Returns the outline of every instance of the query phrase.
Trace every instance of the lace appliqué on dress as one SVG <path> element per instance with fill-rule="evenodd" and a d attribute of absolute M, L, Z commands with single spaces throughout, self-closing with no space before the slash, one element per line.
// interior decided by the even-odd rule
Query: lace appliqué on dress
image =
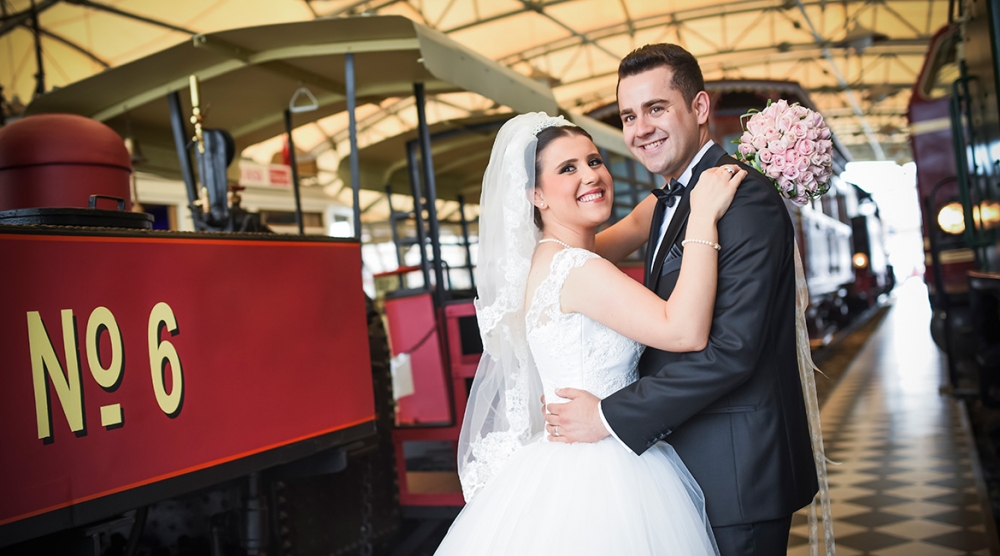
<path fill-rule="evenodd" d="M 560 295 L 562 287 L 570 271 L 581 266 L 591 259 L 600 257 L 596 254 L 585 249 L 575 248 L 569 248 L 558 251 L 552 258 L 549 275 L 538 285 L 534 293 L 526 316 L 527 330 L 529 334 L 534 329 L 558 320 L 560 316 L 569 316 L 560 310 Z"/>

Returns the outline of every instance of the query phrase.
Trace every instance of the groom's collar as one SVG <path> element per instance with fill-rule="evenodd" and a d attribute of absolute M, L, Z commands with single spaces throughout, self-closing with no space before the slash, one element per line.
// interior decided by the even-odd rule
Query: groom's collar
<path fill-rule="evenodd" d="M 679 182 L 686 187 L 690 181 L 695 167 L 696 167 L 708 150 L 715 144 L 712 140 L 708 140 L 701 148 L 677 180 Z"/>

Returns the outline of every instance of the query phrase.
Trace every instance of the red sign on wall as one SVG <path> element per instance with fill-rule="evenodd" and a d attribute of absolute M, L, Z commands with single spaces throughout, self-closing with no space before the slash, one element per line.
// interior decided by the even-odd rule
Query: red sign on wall
<path fill-rule="evenodd" d="M 373 420 L 374 411 L 359 244 L 329 240 L 257 240 L 156 233 L 131 236 L 33 235 L 0 232 L 0 259 L 5 265 L 0 318 L 0 525 L 234 460 Z"/>

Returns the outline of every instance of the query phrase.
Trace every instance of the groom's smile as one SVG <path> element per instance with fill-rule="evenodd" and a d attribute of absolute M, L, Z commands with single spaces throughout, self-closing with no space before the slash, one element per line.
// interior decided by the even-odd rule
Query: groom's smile
<path fill-rule="evenodd" d="M 664 143 L 665 139 L 661 139 L 641 146 L 644 151 L 651 151 L 658 147 Z"/>

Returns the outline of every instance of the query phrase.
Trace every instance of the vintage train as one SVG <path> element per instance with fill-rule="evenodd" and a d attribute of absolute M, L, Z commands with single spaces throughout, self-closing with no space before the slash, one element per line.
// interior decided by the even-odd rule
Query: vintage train
<path fill-rule="evenodd" d="M 9 383 L 0 392 L 0 491 L 0 552 L 14 554 L 370 554 L 400 535 L 402 517 L 432 520 L 452 515 L 463 505 L 453 455 L 469 386 L 482 350 L 474 312 L 473 229 L 464 209 L 449 221 L 437 215 L 438 200 L 474 200 L 494 133 L 513 112 L 561 112 L 592 133 L 616 180 L 615 218 L 623 215 L 660 180 L 632 160 L 617 131 L 594 118 L 561 111 L 551 90 L 403 17 L 381 16 L 293 23 L 211 33 L 40 97 L 29 108 L 29 117 L 0 129 L 0 150 L 41 153 L 32 173 L 8 179 L 13 167 L 0 151 L 0 252 L 15 273 L 6 284 L 18 294 L 0 308 L 0 356 Z M 311 111 L 293 116 L 298 126 L 338 112 L 349 115 L 351 147 L 340 172 L 355 194 L 349 215 L 299 191 L 292 154 L 292 188 L 280 203 L 301 235 L 271 234 L 267 219 L 245 208 L 226 176 L 235 151 L 292 129 L 290 98 L 303 83 L 320 92 Z M 858 191 L 840 182 L 837 197 L 795 213 L 814 291 L 813 334 L 819 342 L 854 309 L 867 307 L 891 285 L 870 214 L 855 226 Z M 360 188 L 411 195 L 413 210 L 390 210 L 390 228 L 400 269 L 379 277 L 388 286 L 374 307 L 361 288 Z M 148 229 L 150 218 L 108 208 L 107 202 L 127 209 L 129 160 L 119 137 L 142 142 L 146 159 L 134 168 L 182 181 L 146 197 L 172 209 L 176 221 L 190 215 L 193 232 Z M 358 149 L 355 106 L 390 98 L 413 98 L 417 129 Z M 502 107 L 473 119 L 429 124 L 425 112 L 426 94 L 475 92 Z M 351 223 L 351 238 L 339 239 L 305 236 L 308 211 Z M 713 90 L 718 142 L 732 133 L 725 99 L 747 87 L 729 83 Z M 443 259 L 441 227 L 460 229 L 466 264 L 452 269 Z M 82 127 L 60 141 L 39 122 L 53 113 L 73 113 L 49 125 Z M 793 84 L 771 84 L 753 95 L 753 103 L 797 92 Z M 266 195 L 244 191 L 258 208 L 267 208 Z M 419 262 L 408 266 L 402 255 L 416 246 Z M 202 118 L 199 99 L 213 103 L 210 118 Z M 113 179 L 96 171 L 119 168 Z M 868 266 L 851 261 L 864 252 Z M 418 526 L 411 539 L 428 533 Z"/>
<path fill-rule="evenodd" d="M 964 395 L 979 396 L 986 404 L 1000 405 L 1000 331 L 996 297 L 1000 290 L 998 240 L 997 230 L 1000 220 L 1000 84 L 1000 7 L 987 0 L 968 0 L 950 3 L 949 23 L 934 35 L 908 106 L 912 148 L 917 165 L 917 185 L 921 203 L 927 281 L 933 312 L 931 327 L 936 342 L 947 354 L 951 389 Z"/>
<path fill-rule="evenodd" d="M 9 386 L 0 393 L 1 445 L 0 552 L 14 554 L 370 554 L 398 531 L 402 514 L 453 513 L 462 503 L 449 475 L 426 467 L 439 451 L 436 442 L 456 440 L 468 378 L 479 356 L 471 291 L 453 290 L 441 253 L 437 199 L 457 199 L 469 184 L 449 182 L 449 166 L 435 172 L 434 159 L 454 135 L 463 144 L 484 133 L 487 147 L 506 114 L 528 111 L 561 112 L 550 90 L 406 18 L 388 16 L 304 22 L 212 33 L 40 97 L 28 108 L 28 117 L 3 127 L 0 140 L 0 253 L 16 272 L 5 284 L 18 295 L 0 308 L 4 337 L 0 346 Z M 302 235 L 317 201 L 300 192 L 292 161 L 291 202 L 298 235 L 271 234 L 267 218 L 245 209 L 240 198 L 263 209 L 268 195 L 229 187 L 227 171 L 237 150 L 290 130 L 293 116 L 299 125 L 336 113 L 349 114 L 351 151 L 345 181 L 355 193 L 346 240 Z M 391 218 L 417 222 L 420 286 L 399 288 L 384 300 L 384 320 L 362 293 L 359 189 L 370 174 L 378 191 L 394 185 L 385 165 L 367 173 L 369 152 L 357 149 L 356 105 L 412 97 L 419 125 L 392 152 L 413 195 L 415 209 Z M 173 178 L 185 201 L 172 200 L 168 182 L 146 183 L 144 198 L 175 222 L 187 221 L 195 231 L 151 230 L 152 216 L 128 212 L 131 165 L 122 138 L 142 143 L 144 158 L 134 169 Z M 430 127 L 425 114 L 426 94 L 476 93 L 497 105 L 486 122 Z M 385 321 L 395 362 L 402 361 L 418 394 L 393 399 Z M 613 130 L 583 116 L 569 115 L 609 149 L 625 153 Z M 288 100 L 304 83 L 317 92 L 309 113 L 294 113 Z M 213 106 L 209 119 L 202 119 L 200 98 Z M 342 208 L 318 211 L 343 220 Z"/>

